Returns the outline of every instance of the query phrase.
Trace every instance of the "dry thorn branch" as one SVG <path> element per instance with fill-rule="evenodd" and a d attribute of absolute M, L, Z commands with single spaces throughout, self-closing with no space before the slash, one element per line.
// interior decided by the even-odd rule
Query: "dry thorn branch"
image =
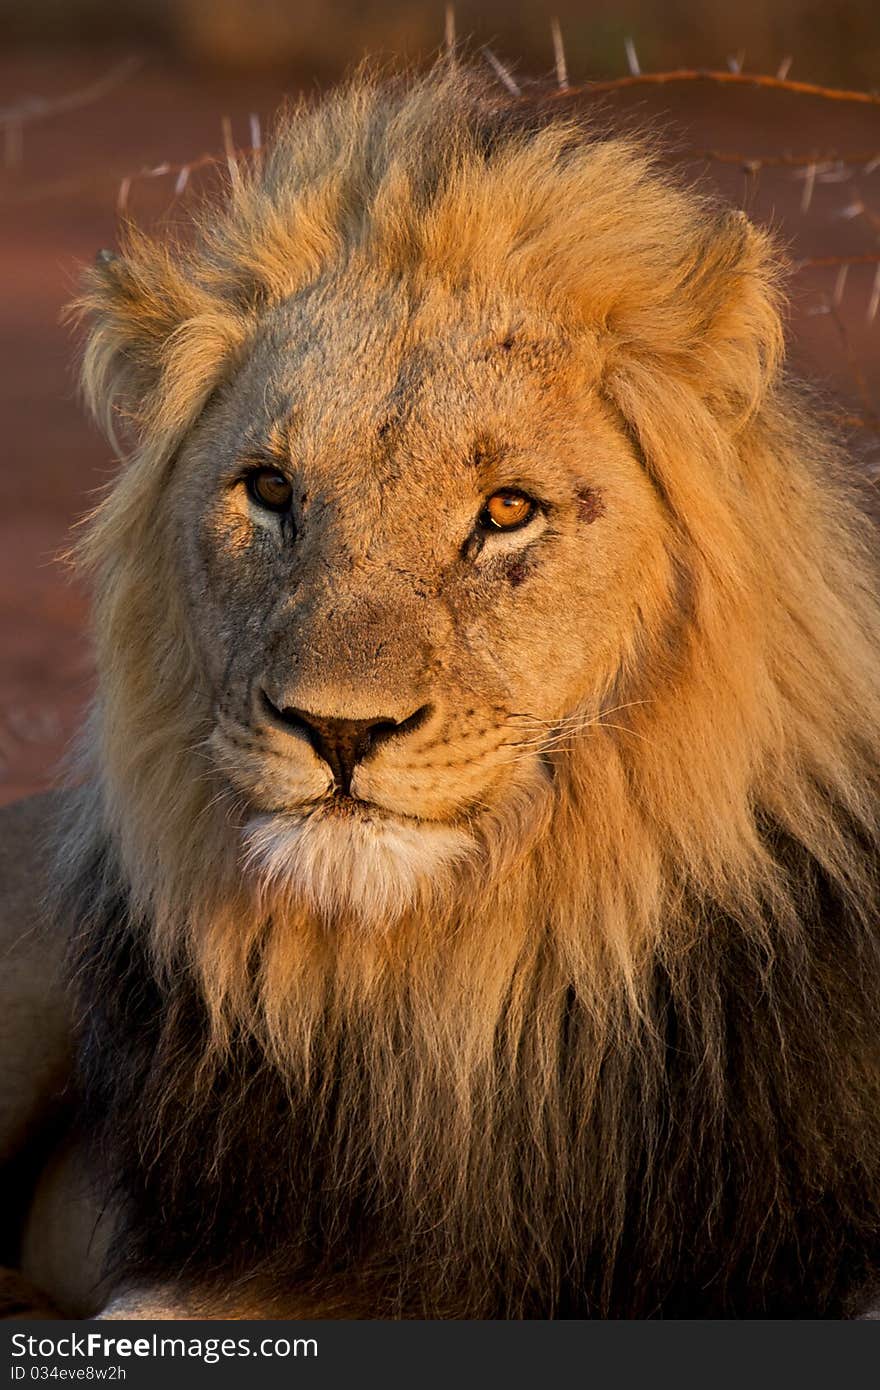
<path fill-rule="evenodd" d="M 614 91 L 637 85 L 659 85 L 695 81 L 707 81 L 727 85 L 743 85 L 782 91 L 824 99 L 880 106 L 880 93 L 856 91 L 834 88 L 763 74 L 748 74 L 738 71 L 706 69 L 680 69 L 663 72 L 643 72 L 637 69 L 622 77 L 592 82 L 570 90 L 575 94 L 585 94 Z M 627 54 L 630 55 L 631 40 L 627 40 Z"/>
<path fill-rule="evenodd" d="M 880 252 L 872 252 L 850 255 L 833 255 L 802 258 L 794 262 L 794 270 L 798 271 L 809 268 L 838 268 L 844 266 L 880 264 Z"/>
<path fill-rule="evenodd" d="M 141 66 L 141 59 L 129 57 L 91 84 L 57 98 L 29 97 L 18 103 L 0 109 L 0 130 L 3 134 L 5 168 L 10 170 L 18 167 L 22 162 L 24 128 L 33 123 L 82 108 L 93 103 L 121 84 Z"/>
<path fill-rule="evenodd" d="M 830 150 L 796 154 L 790 153 L 757 155 L 708 149 L 697 152 L 700 158 L 724 164 L 739 165 L 752 169 L 789 167 L 799 171 L 815 165 L 820 181 L 842 181 L 844 176 L 842 170 L 847 169 L 846 177 L 850 177 L 848 169 L 859 167 L 863 174 L 870 174 L 880 168 L 880 153 L 875 150 L 841 152 Z"/>
<path fill-rule="evenodd" d="M 92 84 L 57 98 L 28 98 L 19 103 L 0 109 L 0 129 L 4 130 L 12 126 L 20 128 L 33 122 L 69 112 L 91 104 L 122 83 L 142 65 L 141 60 L 135 57 L 130 57 L 115 66 Z"/>

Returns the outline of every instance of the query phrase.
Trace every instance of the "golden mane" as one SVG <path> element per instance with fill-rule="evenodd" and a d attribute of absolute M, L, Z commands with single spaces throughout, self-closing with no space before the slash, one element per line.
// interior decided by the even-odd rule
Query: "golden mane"
<path fill-rule="evenodd" d="M 462 68 L 395 85 L 363 81 L 284 118 L 262 165 L 240 169 L 223 207 L 206 213 L 190 244 L 172 249 L 129 231 L 122 256 L 91 271 L 79 306 L 91 319 L 83 379 L 91 406 L 110 429 L 121 418 L 132 442 L 119 480 L 91 520 L 81 554 L 94 576 L 100 693 L 84 758 L 92 783 L 66 844 L 62 881 L 69 883 L 101 842 L 106 877 L 147 942 L 150 967 L 172 996 L 181 972 L 196 980 L 208 1017 L 202 1084 L 228 1061 L 243 1034 L 256 1039 L 293 1092 L 309 1094 L 335 1182 L 352 1181 L 369 1161 L 420 1231 L 428 1214 L 446 1223 L 425 1308 L 483 1310 L 453 1252 L 505 1251 L 514 1240 L 516 1185 L 527 1179 L 536 1209 L 526 1289 L 558 1281 L 559 1214 L 549 1194 L 581 1191 L 589 1171 L 592 1196 L 577 1220 L 601 1230 L 611 1281 L 627 1207 L 618 1181 L 638 1140 L 647 1144 L 646 1192 L 666 1143 L 659 1115 L 667 1010 L 702 1058 L 698 1072 L 709 1115 L 692 1147 L 719 1178 L 721 1133 L 730 1098 L 728 1021 L 719 982 L 725 957 L 748 962 L 770 1001 L 762 1047 L 794 1075 L 798 990 L 805 1018 L 804 1055 L 834 1057 L 842 1113 L 880 1112 L 880 1086 L 866 1033 L 847 1049 L 835 1048 L 828 1000 L 845 998 L 823 969 L 811 974 L 813 917 L 804 905 L 830 895 L 845 914 L 867 973 L 876 959 L 878 769 L 880 765 L 880 614 L 870 535 L 842 480 L 837 448 L 814 422 L 804 396 L 782 378 L 777 256 L 766 235 L 671 180 L 637 139 L 595 138 L 571 102 L 507 102 Z M 606 400 L 663 497 L 674 524 L 674 591 L 657 597 L 618 672 L 615 725 L 575 720 L 557 732 L 554 792 L 537 819 L 524 803 L 486 820 L 479 871 L 465 866 L 442 900 L 378 933 L 342 921 L 335 936 L 297 904 L 242 880 L 237 843 L 199 750 L 210 717 L 178 589 L 164 488 L 181 441 L 273 307 L 311 284 L 349 269 L 509 294 L 594 343 Z M 756 1133 L 769 1133 L 780 1099 L 757 1065 L 749 1074 Z M 817 1102 L 787 1097 L 814 1135 L 818 1167 L 837 1161 Z M 607 1147 L 590 1159 L 570 1142 L 572 1107 L 584 1134 L 596 1125 Z M 521 1095 L 517 1133 L 505 1131 L 504 1094 Z M 869 1165 L 868 1136 L 849 1135 L 852 1163 Z M 190 1066 L 166 1043 L 170 1075 Z M 166 1102 L 156 1093 L 153 1132 L 161 1131 Z M 602 1106 L 616 1108 L 618 1127 L 603 1128 Z M 505 1144 L 521 1158 L 499 1169 Z M 658 968 L 669 998 L 658 1006 Z M 560 1066 L 561 1036 L 574 1051 Z M 343 1115 L 365 1126 L 355 1138 Z"/>

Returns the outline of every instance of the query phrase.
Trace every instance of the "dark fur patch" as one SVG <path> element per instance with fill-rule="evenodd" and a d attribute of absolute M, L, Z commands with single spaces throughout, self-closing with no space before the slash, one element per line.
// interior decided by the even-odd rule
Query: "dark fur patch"
<path fill-rule="evenodd" d="M 517 587 L 527 578 L 531 567 L 528 558 L 520 553 L 507 558 L 505 562 L 505 571 L 506 577 L 512 586 Z"/>
<path fill-rule="evenodd" d="M 579 1094 L 580 1073 L 595 1044 L 590 1018 L 573 992 L 559 1004 L 557 1037 L 559 1113 L 547 1119 L 566 1151 L 565 1179 L 541 1167 L 530 1147 L 529 1096 L 501 1076 L 491 1164 L 481 1176 L 479 1210 L 456 1212 L 444 1183 L 425 1182 L 417 1220 L 406 1198 L 407 1152 L 372 1153 L 358 1027 L 332 1043 L 308 1088 L 292 1091 L 249 1036 L 238 1036 L 232 1054 L 207 1075 L 198 1068 L 207 1042 L 207 1019 L 198 989 L 183 965 L 164 988 L 153 978 L 141 923 L 130 921 L 105 851 L 63 890 L 79 930 L 72 972 L 81 998 L 80 1072 L 88 1119 L 108 1187 L 122 1200 L 127 1218 L 112 1258 L 121 1271 L 138 1281 L 181 1281 L 200 1291 L 232 1291 L 239 1280 L 275 1314 L 293 1313 L 306 1297 L 323 1306 L 366 1308 L 371 1316 L 506 1317 L 839 1317 L 847 1314 L 880 1283 L 880 959 L 878 938 L 802 850 L 769 827 L 765 837 L 799 893 L 801 932 L 775 932 L 775 956 L 763 955 L 735 922 L 694 904 L 701 931 L 688 950 L 656 960 L 643 1035 L 605 1055 L 590 1123 L 566 1099 Z"/>
<path fill-rule="evenodd" d="M 599 489 L 586 487 L 577 492 L 578 510 L 580 519 L 587 524 L 592 524 L 604 515 L 606 511 L 606 505 L 602 493 Z"/>

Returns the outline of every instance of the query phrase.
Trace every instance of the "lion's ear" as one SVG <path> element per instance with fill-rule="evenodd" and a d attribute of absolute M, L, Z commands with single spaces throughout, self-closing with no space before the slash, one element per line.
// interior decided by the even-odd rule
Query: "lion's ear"
<path fill-rule="evenodd" d="M 83 389 L 91 411 L 115 444 L 118 424 L 137 438 L 157 432 L 165 434 L 185 428 L 216 382 L 220 366 L 241 341 L 244 329 L 240 318 L 198 284 L 184 262 L 156 242 L 130 231 L 121 255 L 100 251 L 93 267 L 84 273 L 78 298 L 71 307 L 72 313 L 88 325 L 82 369 Z"/>
<path fill-rule="evenodd" d="M 698 246 L 691 280 L 683 285 L 683 297 L 693 303 L 693 321 L 689 328 L 693 345 L 692 360 L 696 376 L 702 380 L 704 390 L 718 405 L 749 412 L 759 401 L 781 362 L 784 346 L 779 297 L 779 262 L 769 237 L 753 225 L 744 212 L 729 212 Z"/>
<path fill-rule="evenodd" d="M 654 293 L 622 319 L 626 343 L 618 359 L 625 371 L 625 357 L 643 366 L 651 364 L 694 390 L 729 422 L 750 417 L 777 372 L 784 350 L 779 291 L 780 261 L 769 236 L 754 226 L 743 212 L 730 212 L 715 220 L 674 252 L 666 274 L 661 277 Z"/>

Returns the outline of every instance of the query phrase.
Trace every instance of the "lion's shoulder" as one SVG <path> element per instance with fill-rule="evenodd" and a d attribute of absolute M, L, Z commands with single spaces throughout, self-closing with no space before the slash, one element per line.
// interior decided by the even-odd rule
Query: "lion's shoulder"
<path fill-rule="evenodd" d="M 52 824 L 66 794 L 52 791 L 0 809 L 0 1057 L 0 1163 L 11 1159 L 27 1142 L 61 1094 L 67 1082 L 71 1054 L 71 1010 L 62 975 L 67 943 L 63 930 L 52 923 L 43 906 L 47 885 L 47 857 Z"/>
<path fill-rule="evenodd" d="M 46 863 L 53 823 L 65 800 L 66 793 L 54 791 L 36 795 L 0 808 L 0 955 L 6 964 L 43 953 L 52 932 L 41 906 L 48 886 Z"/>

